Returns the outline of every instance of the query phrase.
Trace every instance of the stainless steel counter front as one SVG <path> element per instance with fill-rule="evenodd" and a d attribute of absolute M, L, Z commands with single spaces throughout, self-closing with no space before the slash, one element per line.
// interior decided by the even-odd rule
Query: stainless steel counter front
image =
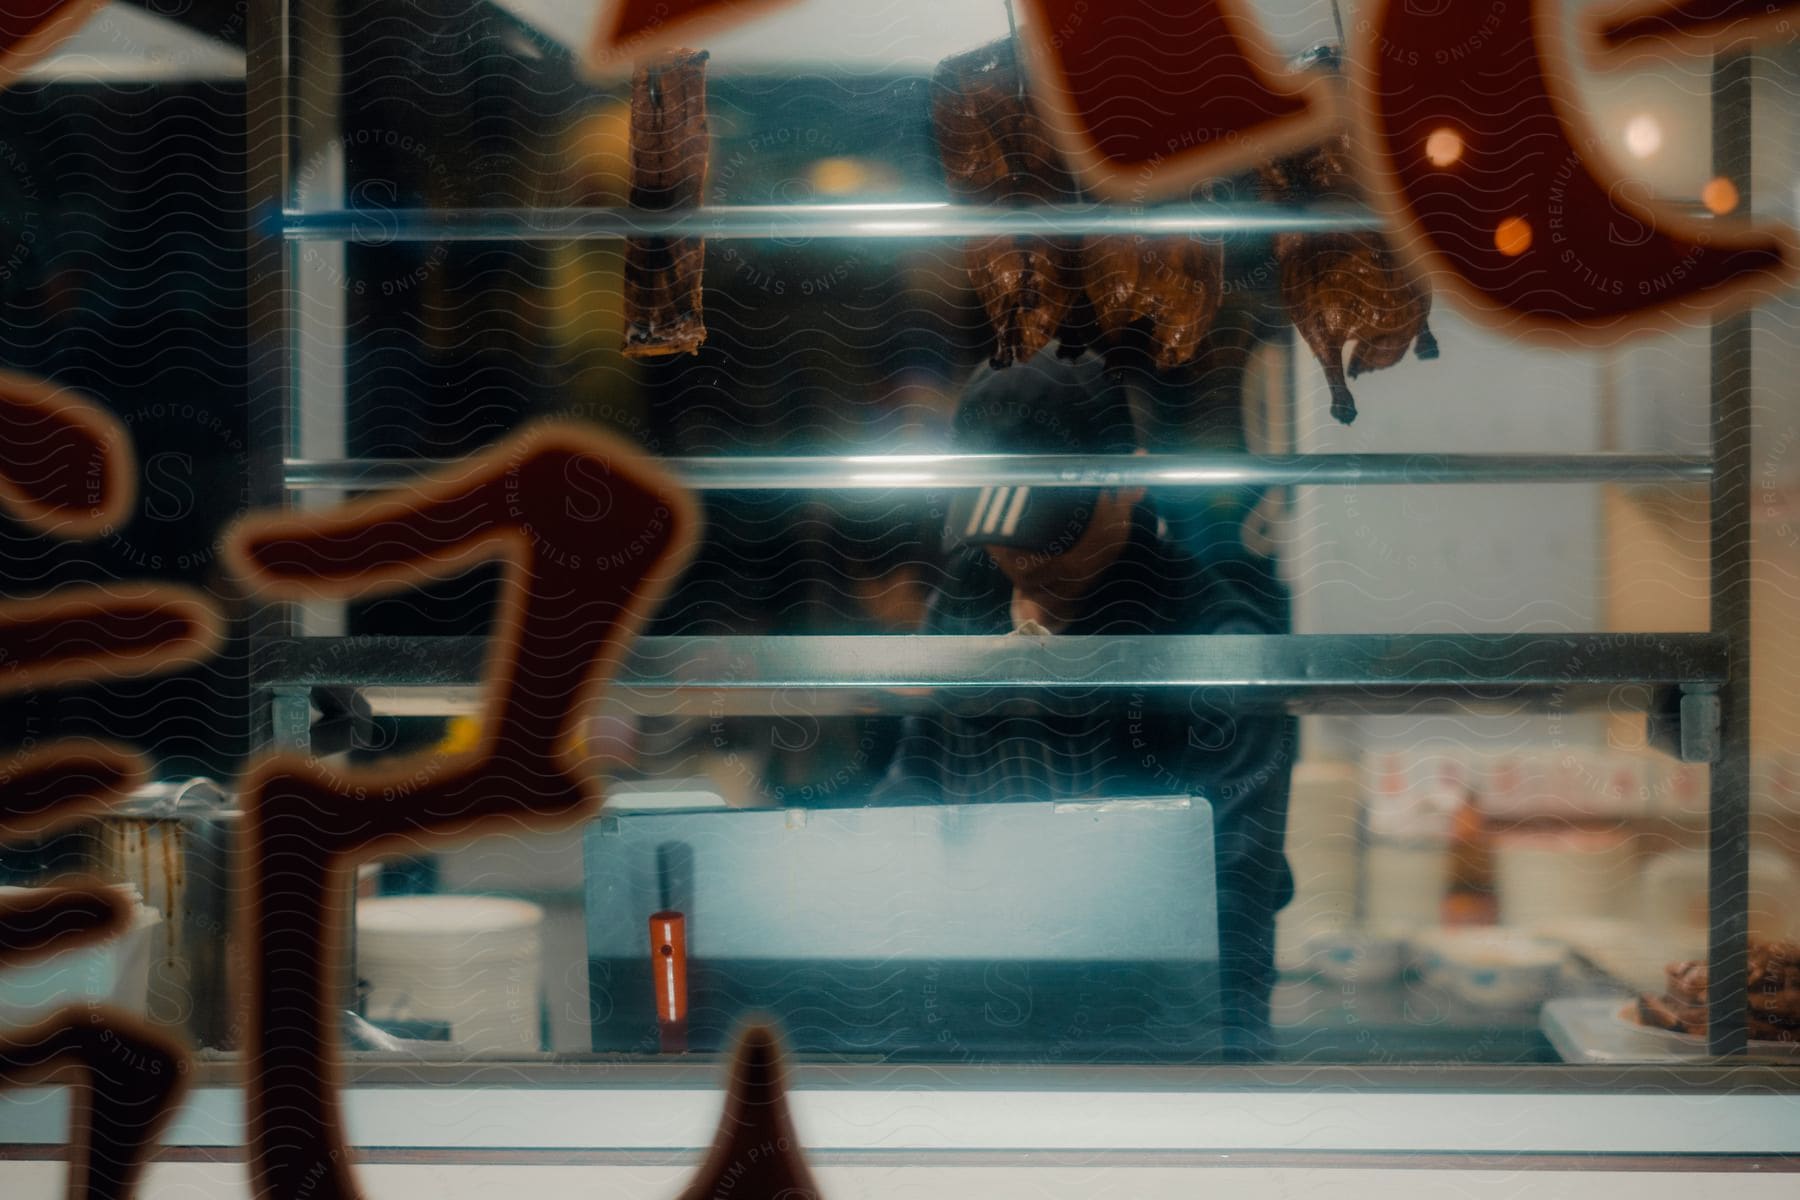
<path fill-rule="evenodd" d="M 1250 1068 L 994 1068 L 800 1064 L 793 1072 L 791 1097 L 800 1134 L 811 1154 L 879 1153 L 920 1161 L 1002 1153 L 1124 1157 L 1253 1153 L 1260 1156 L 1377 1155 L 1525 1158 L 1610 1155 L 1791 1157 L 1800 1170 L 1800 1072 L 1775 1068 Z M 466 1065 L 357 1065 L 344 1094 L 349 1142 L 359 1148 L 543 1154 L 542 1161 L 569 1161 L 567 1153 L 690 1154 L 709 1144 L 720 1109 L 719 1063 L 657 1064 L 588 1062 Z M 164 1140 L 167 1147 L 225 1153 L 243 1145 L 242 1093 L 208 1070 Z M 60 1150 L 67 1124 L 67 1091 L 35 1088 L 0 1099 L 0 1142 L 12 1157 L 37 1157 L 30 1147 Z"/>

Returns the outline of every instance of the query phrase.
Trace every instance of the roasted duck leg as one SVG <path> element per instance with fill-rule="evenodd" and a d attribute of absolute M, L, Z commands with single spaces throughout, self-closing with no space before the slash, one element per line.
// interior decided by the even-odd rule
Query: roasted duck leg
<path fill-rule="evenodd" d="M 1430 292 L 1404 274 L 1384 236 L 1373 233 L 1294 233 L 1275 236 L 1282 301 L 1298 331 L 1324 369 L 1330 390 L 1332 416 L 1346 424 L 1355 420 L 1356 406 L 1346 380 L 1345 345 L 1356 342 L 1347 369 L 1348 379 L 1396 364 L 1411 345 L 1420 359 L 1436 359 L 1439 348 L 1428 327 Z M 1311 201 L 1329 197 L 1355 197 L 1356 189 L 1350 172 L 1348 137 L 1338 133 L 1321 145 L 1261 168 L 1265 189 L 1276 198 L 1289 201 Z"/>
<path fill-rule="evenodd" d="M 1074 179 L 1023 89 L 1012 41 L 1005 39 L 941 62 L 930 85 L 932 118 L 949 188 L 959 200 L 998 206 L 1072 202 L 1078 194 Z M 995 336 L 991 362 L 997 368 L 1028 359 L 1054 339 L 1077 298 L 1080 286 L 1079 241 L 1067 238 L 1008 236 L 969 241 L 964 253 L 971 281 Z"/>
<path fill-rule="evenodd" d="M 704 191 L 709 157 L 705 71 L 708 52 L 682 49 L 636 68 L 632 81 L 630 123 L 630 205 L 652 211 L 699 205 Z M 706 338 L 702 304 L 704 239 L 648 237 L 628 239 L 624 267 L 624 354 L 630 358 L 696 352 Z"/>

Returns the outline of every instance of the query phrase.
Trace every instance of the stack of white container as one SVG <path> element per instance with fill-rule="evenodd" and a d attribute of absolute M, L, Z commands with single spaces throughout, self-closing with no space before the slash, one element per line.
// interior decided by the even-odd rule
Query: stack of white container
<path fill-rule="evenodd" d="M 1706 941 L 1706 856 L 1698 840 L 1708 802 L 1707 769 L 1643 748 L 1542 744 L 1492 749 L 1437 744 L 1372 746 L 1361 757 L 1357 783 L 1362 809 L 1360 930 L 1399 937 L 1434 927 L 1449 880 L 1452 820 L 1460 807 L 1472 804 L 1488 824 L 1500 926 L 1562 941 L 1632 984 L 1658 984 L 1664 962 L 1697 953 Z M 1800 936 L 1800 868 L 1771 841 L 1753 851 L 1750 880 L 1752 929 L 1760 937 Z M 1753 765 L 1752 810 L 1775 817 L 1800 811 L 1800 762 L 1787 755 L 1759 757 Z M 1308 843 L 1323 829 L 1333 846 L 1339 824 L 1318 825 L 1302 806 L 1298 775 L 1289 853 L 1297 864 L 1319 859 Z M 1303 943 L 1299 927 L 1317 933 L 1316 916 L 1304 914 L 1283 924 L 1288 966 Z M 1326 852 L 1328 884 L 1340 887 L 1343 866 Z M 1343 767 L 1314 767 L 1341 779 Z"/>
<path fill-rule="evenodd" d="M 1449 837 L 1457 812 L 1471 796 L 1468 763 L 1459 755 L 1426 748 L 1402 749 L 1385 748 L 1368 752 L 1362 761 L 1361 782 L 1368 832 L 1363 871 L 1363 921 L 1368 928 L 1396 934 L 1437 925 L 1449 875 Z"/>
<path fill-rule="evenodd" d="M 524 901 L 484 896 L 435 895 L 382 898 L 359 902 L 356 921 L 358 974 L 370 987 L 365 1012 L 371 1021 L 433 1020 L 448 1023 L 452 1041 L 469 1054 L 531 1052 L 541 1048 L 542 908 Z"/>

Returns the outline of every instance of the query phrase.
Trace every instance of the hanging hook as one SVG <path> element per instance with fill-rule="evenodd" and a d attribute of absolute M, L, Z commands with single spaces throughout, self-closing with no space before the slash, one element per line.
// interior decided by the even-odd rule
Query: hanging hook
<path fill-rule="evenodd" d="M 1024 100 L 1026 92 L 1023 56 L 1015 14 L 1013 0 L 1004 0 L 1009 28 L 1009 36 L 1015 59 L 1016 93 L 1018 99 Z"/>

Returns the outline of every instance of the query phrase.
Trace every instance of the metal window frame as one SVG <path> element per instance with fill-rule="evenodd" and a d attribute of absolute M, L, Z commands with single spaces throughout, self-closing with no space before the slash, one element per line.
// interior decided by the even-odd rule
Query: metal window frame
<path fill-rule="evenodd" d="M 1555 467 L 1475 456 L 1324 456 L 1237 460 L 1236 468 L 1270 483 L 1373 482 L 1492 482 L 1555 477 L 1570 482 L 1628 477 L 1707 478 L 1710 490 L 1711 640 L 1727 667 L 1716 680 L 1684 680 L 1666 662 L 1659 676 L 1642 680 L 1681 688 L 1677 711 L 1687 724 L 1679 740 L 1689 756 L 1711 758 L 1709 880 L 1710 1051 L 1720 1057 L 1746 1051 L 1745 986 L 1748 932 L 1751 328 L 1748 314 L 1717 321 L 1711 346 L 1711 462 L 1644 456 L 1585 456 Z M 325 464 L 297 459 L 296 251 L 304 241 L 358 236 L 354 212 L 300 214 L 292 208 L 293 163 L 303 160 L 301 141 L 337 103 L 331 55 L 299 55 L 300 39 L 328 35 L 326 6 L 301 0 L 251 4 L 247 18 L 249 365 L 249 493 L 258 507 L 282 507 L 297 489 L 341 489 L 405 472 L 392 462 Z M 1365 227 L 1368 214 L 1348 209 L 1258 209 L 1252 212 L 1217 206 L 1129 211 L 1090 207 L 987 213 L 933 205 L 912 211 L 816 206 L 801 210 L 740 209 L 645 216 L 616 210 L 408 212 L 402 237 L 531 239 L 616 238 L 639 232 L 693 231 L 709 236 L 931 237 L 1000 232 L 1190 232 Z M 264 603 L 245 620 L 252 666 L 251 698 L 260 741 L 304 745 L 308 737 L 308 684 L 279 670 L 297 629 L 294 606 Z M 1735 182 L 1747 208 L 1750 194 L 1751 57 L 1737 53 L 1716 60 L 1712 89 L 1715 172 Z M 698 466 L 690 459 L 689 470 L 712 474 L 713 486 L 784 486 L 782 472 L 829 474 L 844 464 Z M 1068 464 L 1015 464 L 1021 481 L 1052 484 L 1123 469 L 1118 462 L 1088 459 Z M 1469 693 L 1469 681 L 1422 683 L 1452 697 Z M 1208 486 L 1208 480 L 1164 478 L 1151 486 Z M 766 482 L 749 485 L 724 482 L 760 469 Z M 1195 470 L 1228 466 L 1210 461 L 1175 465 Z M 297 129 L 292 120 L 304 108 L 309 123 Z M 1498 687 L 1508 681 L 1497 675 L 1480 682 Z M 1215 680 L 1249 687 L 1256 681 Z"/>
<path fill-rule="evenodd" d="M 1715 322 L 1712 333 L 1710 377 L 1713 473 L 1710 486 L 1710 627 L 1726 639 L 1731 672 L 1719 695 L 1720 747 L 1710 773 L 1708 903 L 1709 915 L 1708 1051 L 1717 1056 L 1742 1055 L 1747 1048 L 1746 984 L 1747 980 L 1750 841 L 1750 707 L 1752 416 L 1752 317 L 1747 311 Z M 1711 92 L 1714 173 L 1735 183 L 1745 211 L 1751 211 L 1752 58 L 1746 51 L 1715 59 Z"/>

